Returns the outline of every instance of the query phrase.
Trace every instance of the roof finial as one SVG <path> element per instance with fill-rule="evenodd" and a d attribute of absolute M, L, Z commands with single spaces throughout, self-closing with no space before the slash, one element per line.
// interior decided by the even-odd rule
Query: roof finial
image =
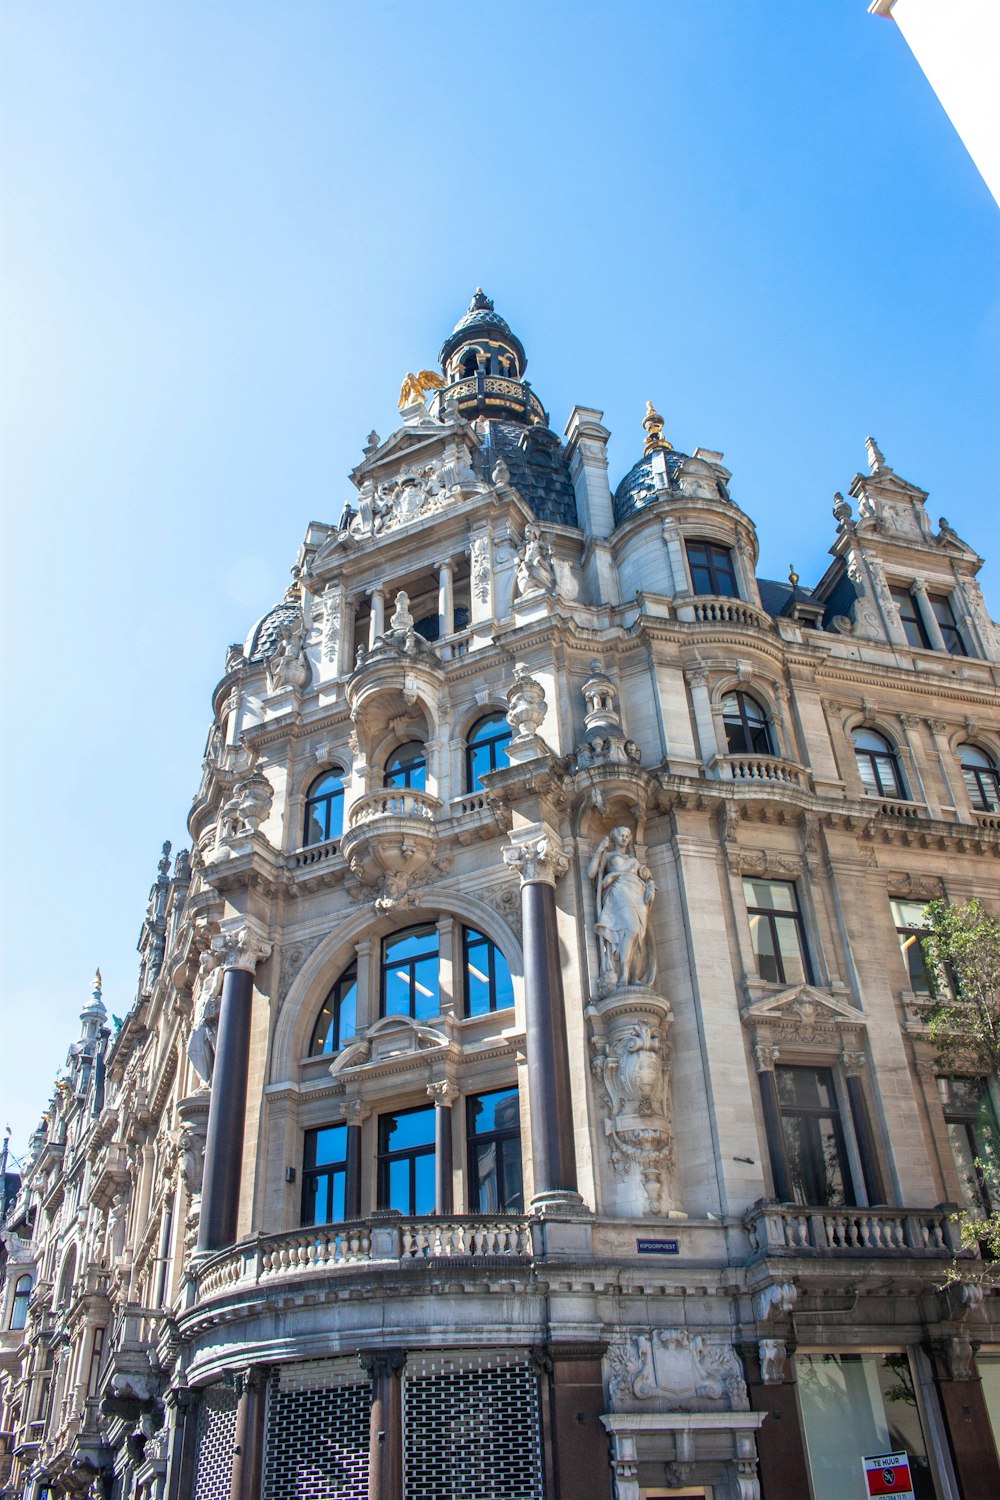
<path fill-rule="evenodd" d="M 790 564 L 789 578 L 789 582 L 793 590 L 799 585 L 799 576 L 794 567 L 794 564 Z"/>
<path fill-rule="evenodd" d="M 102 990 L 102 975 L 99 967 L 96 968 L 92 984 L 92 995 L 96 998 L 101 998 Z"/>
<path fill-rule="evenodd" d="M 672 451 L 672 444 L 663 437 L 664 418 L 656 411 L 651 401 L 647 401 L 646 413 L 642 424 L 647 433 L 644 449 L 644 457 L 657 450 L 665 450 Z"/>
<path fill-rule="evenodd" d="M 878 473 L 885 465 L 884 456 L 873 436 L 867 436 L 865 441 L 869 465 L 872 473 Z"/>
<path fill-rule="evenodd" d="M 284 603 L 301 603 L 303 590 L 301 578 L 301 568 L 294 564 L 291 570 L 292 581 L 285 590 Z"/>

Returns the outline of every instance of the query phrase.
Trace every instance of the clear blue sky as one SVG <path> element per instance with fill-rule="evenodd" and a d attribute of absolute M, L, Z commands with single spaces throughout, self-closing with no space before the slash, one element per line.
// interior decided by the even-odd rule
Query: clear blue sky
<path fill-rule="evenodd" d="M 0 1129 L 9 1118 L 18 1152 L 44 1105 L 99 962 L 109 1010 L 123 1015 L 135 996 L 137 934 L 163 838 L 180 848 L 224 651 L 280 595 L 307 521 L 338 517 L 368 430 L 391 431 L 402 373 L 433 364 L 440 342 L 481 282 L 528 347 L 531 379 L 560 431 L 575 402 L 605 410 L 615 480 L 641 452 L 644 401 L 657 402 L 676 446 L 724 449 L 737 500 L 759 525 L 764 575 L 818 578 L 832 537 L 831 498 L 864 463 L 863 437 L 872 431 L 897 471 L 931 491 L 930 507 L 989 557 L 998 551 L 995 493 L 999 221 L 996 208 L 895 26 L 867 15 L 865 0 L 703 0 L 421 5 L 331 0 L 39 3 L 4 6 L 0 39 L 3 179 L 4 668 L 2 1062 Z M 1000 569 L 982 574 L 994 614 L 1000 614 Z"/>

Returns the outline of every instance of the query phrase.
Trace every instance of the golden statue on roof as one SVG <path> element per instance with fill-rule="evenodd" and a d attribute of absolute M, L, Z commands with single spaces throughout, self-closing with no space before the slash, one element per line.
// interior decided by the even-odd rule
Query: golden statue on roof
<path fill-rule="evenodd" d="M 445 384 L 444 378 L 435 371 L 425 370 L 416 374 L 408 372 L 402 383 L 398 405 L 401 410 L 417 402 L 422 401 L 427 393 L 432 390 L 441 389 Z"/>

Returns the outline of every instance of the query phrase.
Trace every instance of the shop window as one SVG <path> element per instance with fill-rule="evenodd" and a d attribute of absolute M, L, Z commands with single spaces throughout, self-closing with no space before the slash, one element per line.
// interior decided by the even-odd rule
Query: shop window
<path fill-rule="evenodd" d="M 800 1066 L 777 1066 L 775 1070 L 775 1080 L 784 1142 L 794 1201 L 802 1205 L 834 1206 L 854 1203 L 854 1199 L 839 1108 L 831 1069 Z"/>
<path fill-rule="evenodd" d="M 304 844 L 308 846 L 341 837 L 343 825 L 344 779 L 343 772 L 338 768 L 331 768 L 320 775 L 311 785 L 306 800 L 304 826 Z"/>
<path fill-rule="evenodd" d="M 988 1415 L 997 1452 L 1000 1454 L 1000 1355 L 976 1352 L 976 1366 L 980 1378 L 982 1392 Z"/>
<path fill-rule="evenodd" d="M 397 748 L 387 760 L 384 775 L 384 785 L 388 788 L 407 788 L 421 791 L 425 791 L 426 773 L 426 762 L 424 746 L 419 741 L 411 741 Z"/>
<path fill-rule="evenodd" d="M 33 1282 L 31 1276 L 27 1274 L 19 1277 L 15 1283 L 9 1327 L 15 1331 L 24 1329 L 26 1322 Z"/>
<path fill-rule="evenodd" d="M 470 793 L 480 789 L 482 785 L 481 776 L 508 765 L 507 748 L 512 736 L 511 728 L 503 714 L 494 713 L 477 721 L 468 735 L 466 753 L 466 788 Z"/>
<path fill-rule="evenodd" d="M 890 593 L 900 618 L 908 643 L 919 649 L 932 649 L 932 643 L 929 638 L 915 598 L 907 588 L 897 587 L 890 588 Z"/>
<path fill-rule="evenodd" d="M 501 951 L 488 937 L 474 929 L 464 928 L 463 933 L 464 1009 L 466 1017 L 473 1017 L 512 1007 L 514 1003 L 512 981 L 508 965 Z"/>
<path fill-rule="evenodd" d="M 917 994 L 931 994 L 933 990 L 932 978 L 922 945 L 928 934 L 925 918 L 925 903 L 919 902 L 893 900 L 891 906 L 903 960 L 907 967 L 910 990 Z"/>
<path fill-rule="evenodd" d="M 440 1015 L 439 956 L 438 932 L 435 925 L 427 924 L 405 930 L 385 939 L 383 945 L 381 992 L 381 1016 L 404 1015 L 418 1021 L 425 1021 Z"/>
<path fill-rule="evenodd" d="M 469 1172 L 469 1205 L 471 1213 L 522 1212 L 524 1204 L 522 1180 L 518 1091 L 513 1088 L 469 1097 L 467 1101 L 467 1117 Z"/>
<path fill-rule="evenodd" d="M 694 594 L 739 597 L 731 553 L 729 549 L 707 541 L 691 540 L 685 545 L 693 590 Z"/>
<path fill-rule="evenodd" d="M 1000 1207 L 1000 1159 L 997 1124 L 986 1081 L 980 1078 L 939 1076 L 937 1082 L 952 1152 L 962 1187 L 964 1206 L 975 1214 L 990 1214 Z"/>
<path fill-rule="evenodd" d="M 802 920 L 794 883 L 754 878 L 744 878 L 743 884 L 753 945 L 759 977 L 766 982 L 780 984 L 794 984 L 812 980 Z"/>
<path fill-rule="evenodd" d="M 905 1450 L 908 1456 L 916 1500 L 937 1500 L 922 1425 L 917 1385 L 907 1353 L 825 1353 L 795 1354 L 795 1373 L 811 1477 L 813 1500 L 864 1500 L 866 1490 L 861 1460 L 866 1456 Z"/>
<path fill-rule="evenodd" d="M 774 755 L 775 751 L 766 712 L 754 698 L 738 691 L 726 694 L 722 700 L 722 713 L 728 754 L 755 754 Z"/>
<path fill-rule="evenodd" d="M 332 987 L 323 1005 L 313 1030 L 309 1050 L 310 1055 L 336 1054 L 356 1034 L 357 1014 L 357 964 L 352 964 Z"/>
<path fill-rule="evenodd" d="M 345 1216 L 345 1199 L 347 1136 L 347 1125 L 342 1123 L 305 1132 L 302 1181 L 302 1225 L 342 1222 Z"/>
<path fill-rule="evenodd" d="M 895 751 L 883 736 L 867 729 L 856 729 L 852 735 L 858 769 L 865 794 L 878 797 L 905 800 L 906 794 Z"/>
<path fill-rule="evenodd" d="M 962 775 L 972 806 L 979 811 L 1000 811 L 1000 776 L 990 757 L 976 747 L 967 744 L 960 747 Z"/>
<path fill-rule="evenodd" d="M 435 1206 L 435 1108 L 430 1106 L 381 1115 L 378 1121 L 378 1206 L 380 1210 L 392 1209 L 408 1216 L 420 1216 L 433 1213 Z"/>
<path fill-rule="evenodd" d="M 949 596 L 928 593 L 927 597 L 939 625 L 946 649 L 950 654 L 958 656 L 967 656 L 968 652 L 956 621 Z"/>

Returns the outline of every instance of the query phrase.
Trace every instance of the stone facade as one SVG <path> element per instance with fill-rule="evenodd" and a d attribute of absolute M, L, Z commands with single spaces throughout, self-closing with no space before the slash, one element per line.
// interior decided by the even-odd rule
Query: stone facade
<path fill-rule="evenodd" d="M 142 927 L 140 991 L 116 1030 L 95 987 L 3 1232 L 9 1255 L 0 1314 L 0 1397 L 10 1496 L 106 1495 L 118 1500 L 311 1500 L 487 1494 L 524 1500 L 710 1493 L 718 1500 L 850 1494 L 824 1453 L 823 1406 L 864 1386 L 874 1445 L 908 1446 L 927 1496 L 987 1496 L 1000 1485 L 993 1435 L 1000 1315 L 972 1278 L 943 1289 L 968 1176 L 953 1149 L 965 1117 L 937 1076 L 910 927 L 929 897 L 1000 899 L 1000 641 L 975 579 L 981 561 L 869 441 L 869 467 L 835 503 L 831 567 L 813 589 L 758 580 L 756 527 L 734 502 L 720 452 L 675 452 L 650 408 L 645 452 L 612 494 L 600 412 L 576 407 L 561 442 L 525 377 L 524 349 L 481 292 L 442 349 L 442 376 L 408 376 L 400 427 L 385 441 L 371 433 L 340 522 L 309 525 L 286 598 L 228 651 L 189 824 L 191 851 L 162 857 Z"/>

